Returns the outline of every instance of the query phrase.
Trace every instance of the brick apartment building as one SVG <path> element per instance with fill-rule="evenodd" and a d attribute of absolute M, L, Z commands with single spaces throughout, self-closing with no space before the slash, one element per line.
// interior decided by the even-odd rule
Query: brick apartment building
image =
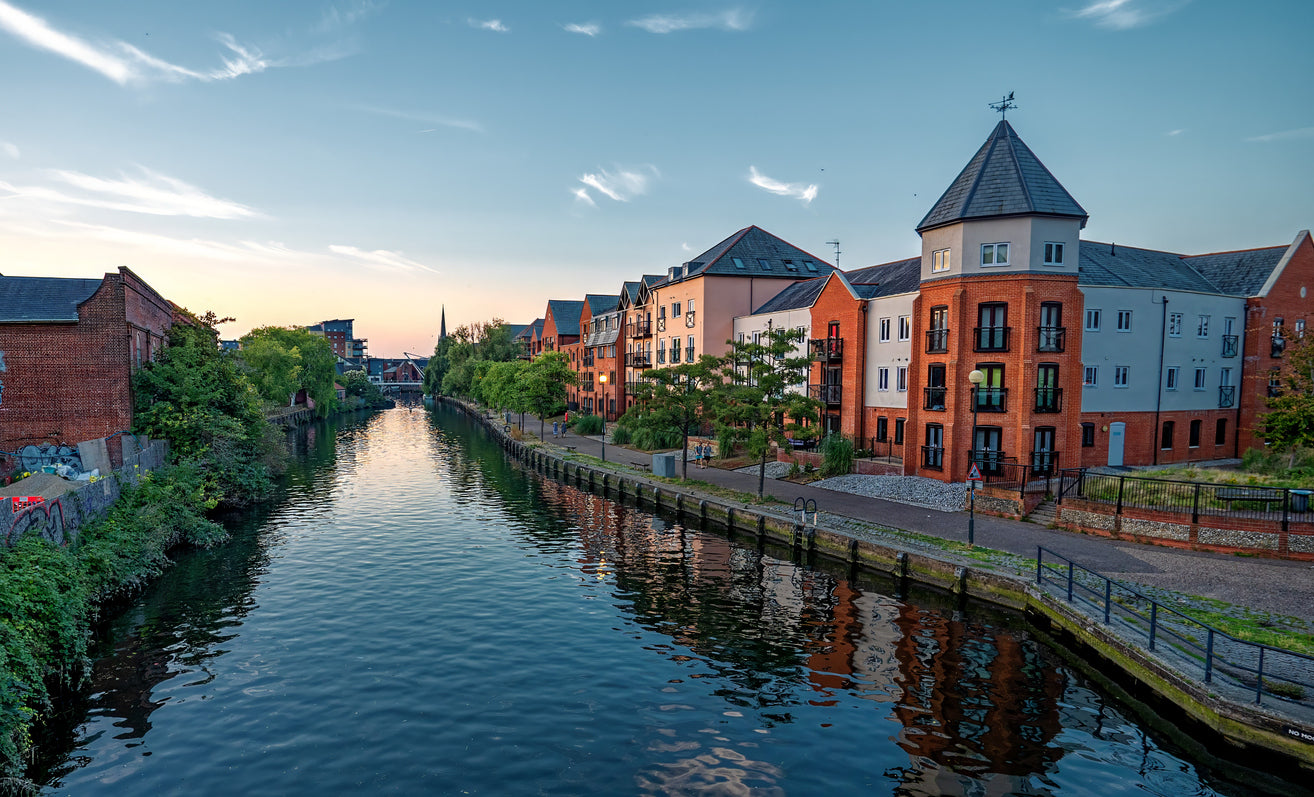
<path fill-rule="evenodd" d="M 174 306 L 126 267 L 97 279 L 0 276 L 0 451 L 11 452 L 29 445 L 65 445 L 71 447 L 105 438 L 111 466 L 123 464 L 123 438 L 115 433 L 130 431 L 133 420 L 132 373 L 159 351 L 174 320 Z"/>

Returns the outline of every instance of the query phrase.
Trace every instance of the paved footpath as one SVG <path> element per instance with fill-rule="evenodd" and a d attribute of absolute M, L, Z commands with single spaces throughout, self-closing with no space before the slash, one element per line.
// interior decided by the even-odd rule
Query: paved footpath
<path fill-rule="evenodd" d="M 1297 617 L 1314 625 L 1314 563 L 1195 551 L 1125 541 L 1046 527 L 1031 523 L 977 514 L 975 524 L 975 544 L 1035 559 L 1038 545 L 1052 550 L 1106 576 L 1181 593 L 1212 598 L 1260 612 Z M 788 503 L 799 497 L 816 500 L 818 510 L 898 529 L 965 543 L 969 513 L 940 511 L 779 480 L 766 480 L 765 493 Z M 756 495 L 758 475 L 711 467 L 699 469 L 689 462 L 688 478 Z M 546 426 L 547 445 L 575 447 L 579 453 L 601 458 L 603 445 L 600 437 L 569 434 L 554 439 L 549 422 Z M 607 444 L 606 461 L 631 465 L 650 465 L 652 455 Z M 539 420 L 525 415 L 525 433 L 537 434 Z M 681 462 L 677 457 L 676 474 L 680 476 Z"/>

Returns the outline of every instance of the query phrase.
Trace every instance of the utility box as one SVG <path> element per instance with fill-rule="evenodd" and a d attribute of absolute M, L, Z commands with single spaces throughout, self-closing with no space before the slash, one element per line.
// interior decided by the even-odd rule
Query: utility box
<path fill-rule="evenodd" d="M 675 477 L 675 452 L 653 454 L 651 471 L 654 476 L 673 478 Z"/>

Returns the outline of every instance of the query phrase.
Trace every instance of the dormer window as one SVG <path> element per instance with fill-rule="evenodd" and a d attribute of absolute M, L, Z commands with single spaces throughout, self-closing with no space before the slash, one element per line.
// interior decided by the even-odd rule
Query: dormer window
<path fill-rule="evenodd" d="M 817 272 L 817 268 L 813 261 L 805 260 L 803 263 L 804 267 L 807 271 L 815 273 Z"/>
<path fill-rule="evenodd" d="M 1004 266 L 1009 264 L 1009 243 L 993 243 L 981 245 L 981 264 L 983 267 L 988 266 Z"/>
<path fill-rule="evenodd" d="M 736 269 L 743 270 L 747 269 L 742 259 L 738 257 L 731 258 L 736 268 Z"/>
<path fill-rule="evenodd" d="M 786 270 L 793 271 L 798 271 L 797 267 L 792 260 L 783 260 Z"/>
<path fill-rule="evenodd" d="M 1064 244 L 1060 242 L 1044 242 L 1044 265 L 1063 265 L 1064 261 Z"/>
<path fill-rule="evenodd" d="M 942 249 L 932 252 L 931 267 L 931 273 L 948 272 L 951 266 L 950 249 Z"/>
<path fill-rule="evenodd" d="M 759 264 L 763 270 L 768 271 L 772 271 L 772 266 L 768 259 L 759 258 L 758 260 Z"/>

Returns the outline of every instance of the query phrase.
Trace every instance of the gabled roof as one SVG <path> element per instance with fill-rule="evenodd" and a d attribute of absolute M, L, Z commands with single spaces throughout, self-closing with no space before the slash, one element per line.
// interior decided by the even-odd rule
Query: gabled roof
<path fill-rule="evenodd" d="M 799 279 L 826 275 L 835 269 L 828 262 L 799 248 L 756 226 L 751 226 L 740 230 L 683 265 L 681 275 L 676 279 L 706 275 L 769 277 Z"/>
<path fill-rule="evenodd" d="M 1085 285 L 1143 287 L 1211 293 L 1221 293 L 1219 289 L 1197 271 L 1189 266 L 1181 254 L 1082 240 L 1079 249 L 1079 283 Z"/>
<path fill-rule="evenodd" d="M 848 280 L 853 286 L 856 292 L 864 298 L 875 298 L 919 291 L 921 274 L 921 257 L 915 257 L 853 270 L 845 273 Z"/>
<path fill-rule="evenodd" d="M 545 319 L 541 318 L 537 318 L 532 322 L 524 327 L 524 329 L 514 337 L 518 338 L 522 338 L 528 341 L 541 337 L 541 335 Z"/>
<path fill-rule="evenodd" d="M 981 147 L 916 228 L 919 234 L 926 230 L 963 220 L 1022 215 L 1047 215 L 1079 218 L 1084 228 L 1088 215 L 1084 210 L 1022 141 L 1007 121 L 1001 120 Z"/>
<path fill-rule="evenodd" d="M 795 283 L 791 285 L 753 311 L 753 315 L 799 309 L 810 307 L 815 301 L 824 287 L 826 280 L 822 278 L 815 278 Z"/>
<path fill-rule="evenodd" d="M 1201 274 L 1224 293 L 1245 296 L 1258 296 L 1264 284 L 1290 247 L 1282 246 L 1184 257 L 1185 262 Z"/>
<path fill-rule="evenodd" d="M 594 316 L 610 312 L 616 309 L 619 303 L 619 295 L 608 295 L 586 294 L 585 301 L 589 307 L 591 316 Z"/>
<path fill-rule="evenodd" d="M 562 336 L 571 335 L 576 336 L 580 335 L 580 316 L 584 306 L 584 300 L 549 300 L 548 305 L 554 319 L 557 335 Z"/>
<path fill-rule="evenodd" d="M 78 305 L 91 297 L 102 285 L 103 279 L 58 278 L 46 277 L 0 277 L 0 322 L 20 323 L 27 322 L 78 322 Z"/>
<path fill-rule="evenodd" d="M 510 337 L 512 341 L 519 339 L 522 335 L 531 325 L 506 323 L 506 325 Z"/>

